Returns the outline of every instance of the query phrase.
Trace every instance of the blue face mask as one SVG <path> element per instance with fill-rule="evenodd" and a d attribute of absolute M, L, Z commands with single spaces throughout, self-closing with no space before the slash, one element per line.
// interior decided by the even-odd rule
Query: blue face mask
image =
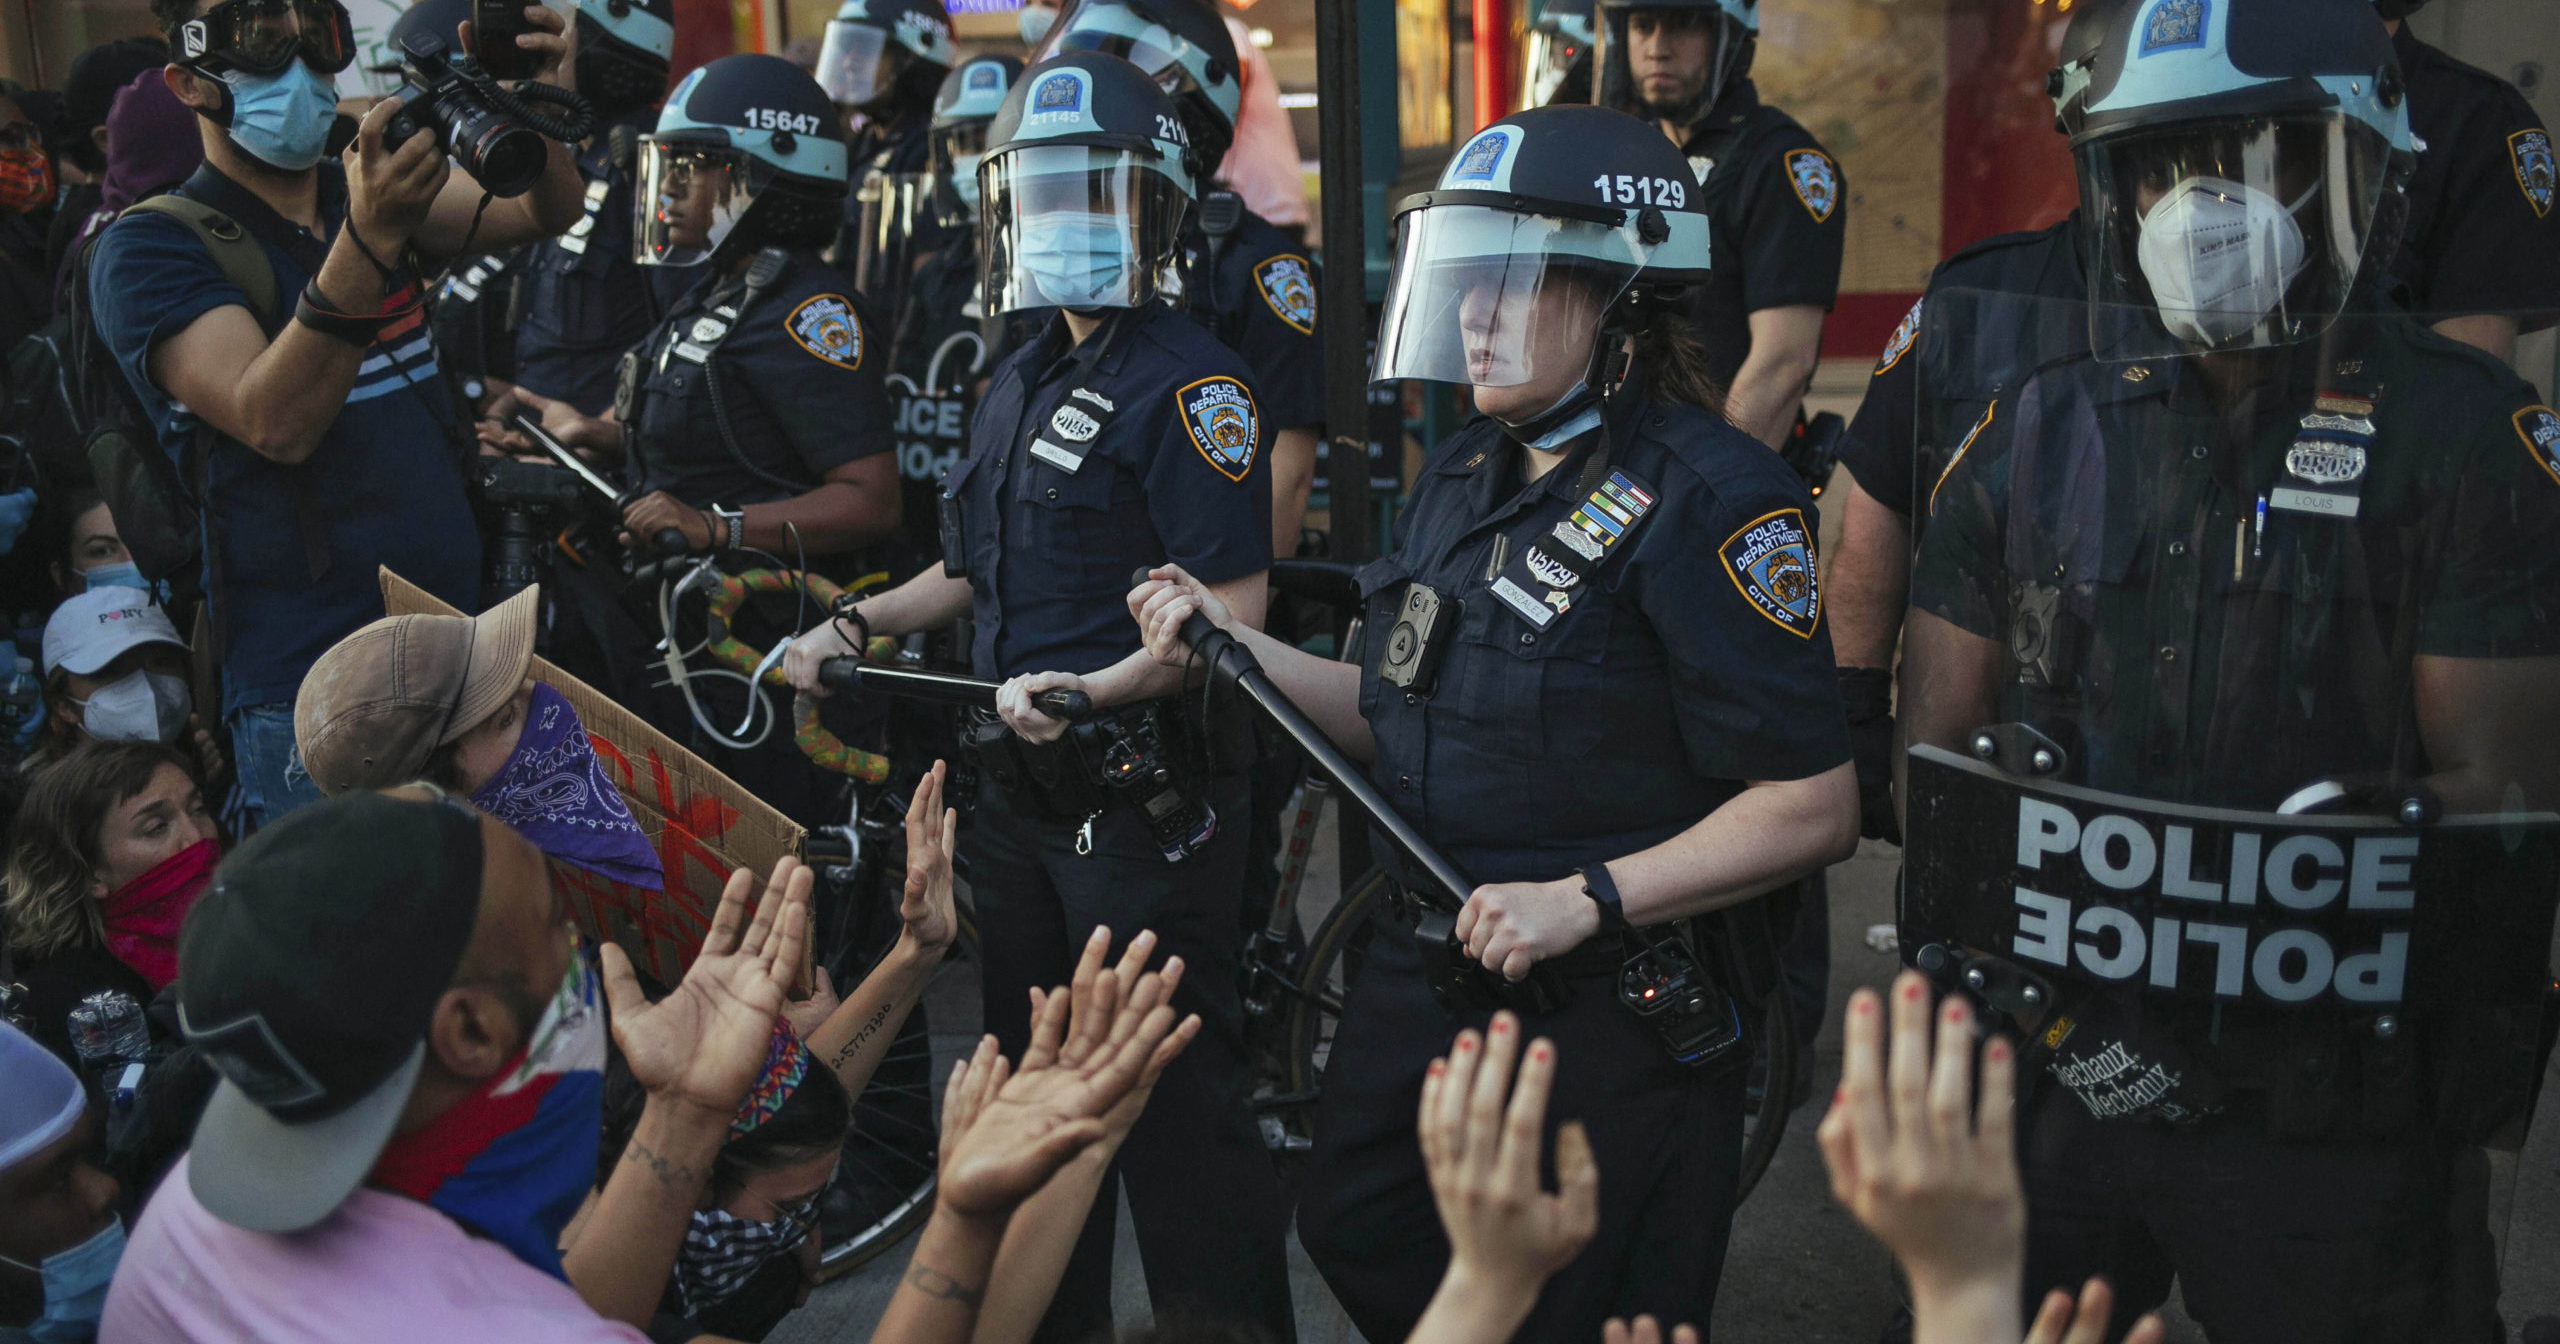
<path fill-rule="evenodd" d="M 1122 240 L 1120 222 L 1114 215 L 1067 211 L 1034 215 L 1023 221 L 1018 263 L 1050 304 L 1071 309 L 1127 305 L 1122 287 L 1130 264 Z"/>
<path fill-rule="evenodd" d="M 110 1283 L 126 1244 L 123 1224 L 117 1218 L 86 1242 L 46 1258 L 39 1270 L 9 1259 L 5 1262 L 40 1275 L 44 1298 L 43 1312 L 21 1329 L 26 1337 L 40 1344 L 84 1344 L 95 1337 Z"/>
<path fill-rule="evenodd" d="M 98 566 L 82 571 L 85 589 L 92 590 L 108 587 L 122 587 L 149 591 L 153 585 L 144 578 L 135 563 L 128 561 Z"/>
<path fill-rule="evenodd" d="M 979 186 L 976 173 L 982 157 L 978 155 L 955 155 L 952 159 L 951 177 L 953 190 L 973 218 L 976 216 L 979 202 Z"/>
<path fill-rule="evenodd" d="M 333 84 L 298 58 L 283 71 L 268 77 L 237 71 L 226 72 L 219 77 L 231 90 L 233 107 L 227 134 L 245 153 L 274 168 L 292 173 L 310 168 L 321 157 L 335 114 L 337 95 Z"/>

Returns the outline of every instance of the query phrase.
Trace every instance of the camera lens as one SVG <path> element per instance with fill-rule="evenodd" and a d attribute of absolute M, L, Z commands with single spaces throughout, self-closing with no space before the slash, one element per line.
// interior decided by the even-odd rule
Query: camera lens
<path fill-rule="evenodd" d="M 541 136 L 526 128 L 503 122 L 488 128 L 465 157 L 474 177 L 488 190 L 501 198 L 524 194 L 539 180 L 547 161 L 547 148 Z"/>

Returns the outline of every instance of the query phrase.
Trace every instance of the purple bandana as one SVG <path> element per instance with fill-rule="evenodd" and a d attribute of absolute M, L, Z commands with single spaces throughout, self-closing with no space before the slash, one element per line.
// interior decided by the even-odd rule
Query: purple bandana
<path fill-rule="evenodd" d="M 536 683 L 518 744 L 498 776 L 472 796 L 472 802 L 536 844 L 544 853 L 623 884 L 654 891 L 664 890 L 663 865 L 616 787 L 605 774 L 582 723 L 564 697 L 548 684 Z"/>

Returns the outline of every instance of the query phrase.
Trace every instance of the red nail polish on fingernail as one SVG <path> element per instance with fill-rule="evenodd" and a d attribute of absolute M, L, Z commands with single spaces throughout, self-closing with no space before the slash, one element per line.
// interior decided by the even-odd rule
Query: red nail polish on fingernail
<path fill-rule="evenodd" d="M 1903 999 L 1916 1001 L 1922 997 L 1924 992 L 1923 986 L 1917 983 L 1905 985 L 1901 992 Z"/>
<path fill-rule="evenodd" d="M 1997 1061 L 2007 1061 L 2010 1056 L 2010 1048 L 2006 1041 L 1995 1039 L 1986 1046 L 1986 1058 Z"/>
<path fill-rule="evenodd" d="M 1533 1048 L 1531 1052 L 1531 1057 L 1543 1063 L 1552 1057 L 1552 1048 L 1542 1044 Z"/>
<path fill-rule="evenodd" d="M 1869 1015 L 1873 1009 L 1873 1001 L 1866 998 L 1859 998 L 1852 1003 L 1851 1007 L 1853 1012 L 1861 1016 Z"/>

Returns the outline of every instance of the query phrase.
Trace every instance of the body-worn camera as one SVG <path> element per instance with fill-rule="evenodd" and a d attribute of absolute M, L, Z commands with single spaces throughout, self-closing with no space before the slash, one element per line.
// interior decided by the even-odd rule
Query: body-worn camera
<path fill-rule="evenodd" d="M 1675 936 L 1661 940 L 1639 931 L 1646 946 L 1627 961 L 1621 973 L 1619 990 L 1622 1003 L 1656 1034 L 1676 1062 L 1703 1069 L 1728 1055 L 1745 1041 L 1738 1010 L 1731 996 L 1716 983 L 1683 940 Z"/>
<path fill-rule="evenodd" d="M 468 174 L 494 196 L 513 197 L 525 193 L 540 179 L 549 158 L 546 138 L 575 143 L 592 129 L 592 113 L 579 95 L 541 84 L 526 84 L 512 91 L 492 80 L 468 55 L 456 56 L 442 39 L 424 33 L 407 37 L 401 49 L 404 84 L 389 96 L 401 105 L 385 126 L 382 138 L 385 149 L 393 151 L 421 132 L 433 136 Z M 568 119 L 553 118 L 533 109 L 531 102 L 551 103 L 570 111 Z"/>
<path fill-rule="evenodd" d="M 1461 603 L 1447 599 L 1425 584 L 1413 583 L 1408 585 L 1380 658 L 1379 677 L 1386 683 L 1416 694 L 1429 695 L 1451 631 L 1457 626 Z"/>

